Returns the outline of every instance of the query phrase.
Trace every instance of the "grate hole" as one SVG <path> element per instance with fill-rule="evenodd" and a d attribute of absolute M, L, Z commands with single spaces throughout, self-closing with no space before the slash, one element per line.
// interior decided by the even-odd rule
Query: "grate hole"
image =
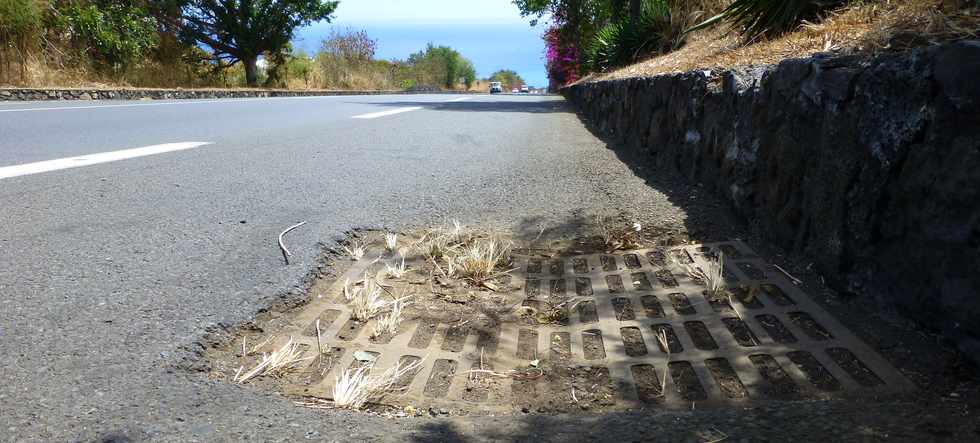
<path fill-rule="evenodd" d="M 582 336 L 585 360 L 593 360 L 602 359 L 606 357 L 601 331 L 597 329 L 583 331 Z"/>
<path fill-rule="evenodd" d="M 793 322 L 804 331 L 805 334 L 813 340 L 820 341 L 828 340 L 833 338 L 833 335 L 819 324 L 811 315 L 805 312 L 798 311 L 789 313 L 788 315 Z"/>
<path fill-rule="evenodd" d="M 529 260 L 527 267 L 527 272 L 535 274 L 541 273 L 542 267 L 542 260 Z"/>
<path fill-rule="evenodd" d="M 338 310 L 330 309 L 326 309 L 318 316 L 320 331 L 321 334 L 335 321 L 339 318 L 342 312 Z M 317 337 L 316 320 L 315 318 L 304 331 L 303 334 L 310 337 Z"/>
<path fill-rule="evenodd" d="M 527 298 L 533 298 L 540 294 L 540 280 L 536 279 L 527 279 L 525 287 L 525 294 Z"/>
<path fill-rule="evenodd" d="M 627 254 L 623 256 L 626 267 L 630 269 L 639 269 L 642 265 L 640 261 L 639 256 L 635 254 Z"/>
<path fill-rule="evenodd" d="M 837 391 L 842 388 L 838 381 L 811 353 L 804 351 L 793 351 L 787 353 L 787 357 L 805 374 L 809 382 L 822 391 Z"/>
<path fill-rule="evenodd" d="M 581 323 L 598 323 L 598 317 L 595 302 L 590 300 L 590 301 L 581 302 L 577 305 L 577 309 L 579 314 L 579 318 Z"/>
<path fill-rule="evenodd" d="M 646 274 L 647 273 L 639 272 L 637 273 L 632 273 L 631 278 L 633 285 L 634 289 L 638 291 L 649 291 L 653 289 L 651 284 Z"/>
<path fill-rule="evenodd" d="M 796 337 L 793 334 L 776 316 L 768 314 L 765 314 L 756 316 L 756 319 L 770 337 L 777 343 L 794 343 L 798 341 Z"/>
<path fill-rule="evenodd" d="M 685 249 L 674 249 L 669 252 L 670 254 L 675 261 L 683 265 L 690 264 L 694 262 L 693 258 L 690 255 Z"/>
<path fill-rule="evenodd" d="M 551 280 L 549 284 L 550 294 L 550 298 L 553 300 L 562 300 L 566 298 L 566 281 L 563 279 L 558 279 L 554 280 Z"/>
<path fill-rule="evenodd" d="M 453 326 L 446 331 L 445 338 L 440 349 L 447 351 L 454 352 L 462 352 L 466 339 L 470 331 L 468 326 Z"/>
<path fill-rule="evenodd" d="M 353 341 L 365 327 L 366 323 L 355 320 L 352 318 L 346 321 L 337 334 L 337 338 L 343 341 Z"/>
<path fill-rule="evenodd" d="M 672 326 L 668 324 L 654 324 L 656 325 L 651 325 L 657 346 L 662 353 L 667 353 L 667 349 L 660 340 L 661 334 L 666 334 L 667 344 L 671 354 L 682 353 L 684 349 Z"/>
<path fill-rule="evenodd" d="M 764 306 L 759 299 L 758 295 L 759 291 L 755 286 L 740 286 L 732 289 L 731 291 L 733 298 L 748 309 L 762 309 Z"/>
<path fill-rule="evenodd" d="M 334 367 L 339 363 L 345 352 L 345 348 L 335 347 L 327 347 L 323 353 L 321 358 L 316 358 L 312 359 L 310 364 L 304 372 L 299 376 L 298 383 L 309 386 L 319 384 Z"/>
<path fill-rule="evenodd" d="M 421 371 L 422 367 L 418 366 L 415 370 L 407 372 L 396 380 L 394 386 L 397 389 L 406 389 L 414 379 L 417 374 Z M 417 356 L 407 355 L 400 357 L 399 362 L 402 367 L 421 361 L 421 358 Z"/>
<path fill-rule="evenodd" d="M 707 399 L 707 395 L 697 376 L 695 371 L 690 362 L 684 361 L 679 362 L 671 362 L 668 366 L 671 377 L 678 392 L 683 399 L 690 401 L 699 401 Z"/>
<path fill-rule="evenodd" d="M 615 256 L 606 255 L 602 255 L 600 258 L 600 262 L 603 270 L 609 272 L 618 270 L 618 267 L 616 263 Z"/>
<path fill-rule="evenodd" d="M 723 358 L 712 358 L 705 361 L 706 366 L 716 383 L 724 394 L 729 398 L 735 399 L 748 397 L 748 393 L 736 372 L 727 359 Z"/>
<path fill-rule="evenodd" d="M 709 295 L 708 291 L 702 291 L 702 296 L 706 299 L 708 303 L 711 307 L 714 312 L 719 313 L 734 313 L 734 312 L 727 296 L 715 296 Z"/>
<path fill-rule="evenodd" d="M 765 272 L 757 267 L 751 263 L 747 262 L 739 262 L 737 265 L 748 278 L 754 280 L 762 280 L 766 278 Z"/>
<path fill-rule="evenodd" d="M 533 360 L 538 359 L 537 349 L 538 333 L 537 331 L 529 329 L 520 329 L 518 333 L 518 343 L 517 347 L 516 358 L 524 360 Z"/>
<path fill-rule="evenodd" d="M 654 251 L 647 252 L 646 256 L 651 265 L 658 267 L 666 267 L 666 257 L 663 251 L 659 250 L 652 250 Z"/>
<path fill-rule="evenodd" d="M 589 272 L 589 267 L 586 258 L 573 258 L 572 261 L 573 269 L 574 273 L 580 274 L 584 274 Z"/>
<path fill-rule="evenodd" d="M 591 279 L 587 277 L 577 277 L 575 280 L 576 290 L 576 294 L 580 296 L 593 296 L 593 290 L 592 286 Z"/>
<path fill-rule="evenodd" d="M 611 299 L 616 315 L 616 319 L 620 321 L 629 320 L 635 320 L 635 315 L 630 298 L 620 297 Z"/>
<path fill-rule="evenodd" d="M 869 368 L 854 355 L 850 350 L 843 348 L 829 348 L 825 351 L 835 362 L 839 366 L 859 384 L 866 387 L 870 387 L 882 385 L 883 381 Z"/>
<path fill-rule="evenodd" d="M 550 335 L 550 357 L 552 361 L 565 361 L 569 360 L 571 356 L 570 343 L 570 333 L 566 332 L 557 332 Z"/>
<path fill-rule="evenodd" d="M 647 318 L 660 318 L 664 317 L 664 312 L 661 304 L 659 300 L 656 296 L 651 294 L 652 295 L 645 295 L 641 297 L 641 302 Z"/>
<path fill-rule="evenodd" d="M 749 355 L 750 360 L 759 372 L 763 379 L 767 382 L 761 388 L 765 395 L 775 398 L 784 399 L 797 397 L 799 393 L 799 388 L 796 384 L 772 356 L 764 354 Z"/>
<path fill-rule="evenodd" d="M 732 245 L 728 244 L 723 244 L 718 247 L 722 252 L 726 258 L 737 259 L 741 257 L 742 255 L 740 251 Z"/>
<path fill-rule="evenodd" d="M 771 284 L 763 284 L 760 285 L 763 292 L 776 304 L 780 306 L 787 306 L 796 304 L 782 289 L 775 285 Z"/>
<path fill-rule="evenodd" d="M 668 288 L 673 288 L 679 286 L 679 285 L 676 279 L 669 270 L 663 269 L 655 272 L 655 276 L 658 281 L 663 287 Z"/>
<path fill-rule="evenodd" d="M 428 321 L 424 321 L 419 323 L 408 345 L 410 348 L 423 349 L 428 347 L 437 330 L 438 323 Z"/>
<path fill-rule="evenodd" d="M 660 403 L 664 400 L 662 388 L 662 380 L 653 366 L 649 364 L 631 365 L 631 373 L 636 389 L 639 400 L 646 403 Z"/>
<path fill-rule="evenodd" d="M 633 357 L 647 355 L 647 348 L 639 328 L 635 327 L 625 327 L 620 329 L 626 355 Z"/>
<path fill-rule="evenodd" d="M 682 293 L 672 293 L 667 296 L 670 298 L 673 307 L 676 312 L 681 315 L 692 315 L 696 314 L 696 309 L 695 309 L 686 295 Z"/>
<path fill-rule="evenodd" d="M 490 374 L 479 372 L 470 372 L 466 377 L 466 384 L 460 397 L 465 401 L 476 403 L 480 403 L 486 401 L 489 395 L 490 385 L 496 381 Z M 471 370 L 493 370 L 493 364 L 484 362 L 481 366 L 481 362 L 476 361 L 471 364 Z"/>
<path fill-rule="evenodd" d="M 554 260 L 549 263 L 549 271 L 551 275 L 556 276 L 562 276 L 564 273 L 564 263 L 560 260 Z"/>
<path fill-rule="evenodd" d="M 714 350 L 718 349 L 718 346 L 704 323 L 699 321 L 691 321 L 683 323 L 687 333 L 691 338 L 696 348 L 702 350 Z"/>
<path fill-rule="evenodd" d="M 476 345 L 478 350 L 488 355 L 495 355 L 499 341 L 499 327 L 495 327 L 488 329 L 479 329 L 477 343 Z"/>
<path fill-rule="evenodd" d="M 722 318 L 723 323 L 729 331 L 738 344 L 743 347 L 753 347 L 758 345 L 759 343 L 758 339 L 745 322 L 738 318 Z"/>
<path fill-rule="evenodd" d="M 609 275 L 605 277 L 610 293 L 621 293 L 625 291 L 625 289 L 621 277 L 618 275 Z"/>
<path fill-rule="evenodd" d="M 423 391 L 425 396 L 435 398 L 442 398 L 446 396 L 451 385 L 457 366 L 456 360 L 439 359 L 434 362 L 432 371 L 427 381 Z"/>

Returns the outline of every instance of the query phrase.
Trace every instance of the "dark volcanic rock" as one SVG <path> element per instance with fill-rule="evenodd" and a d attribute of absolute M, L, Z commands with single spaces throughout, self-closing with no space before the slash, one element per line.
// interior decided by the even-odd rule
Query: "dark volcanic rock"
<path fill-rule="evenodd" d="M 642 151 L 653 164 L 677 170 L 729 200 L 738 214 L 758 224 L 772 241 L 810 256 L 838 290 L 878 298 L 918 321 L 942 331 L 966 351 L 980 348 L 980 67 L 980 41 L 964 41 L 878 57 L 822 56 L 799 60 L 787 60 L 775 66 L 743 68 L 719 73 L 706 71 L 579 84 L 564 91 L 596 129 L 625 148 Z"/>

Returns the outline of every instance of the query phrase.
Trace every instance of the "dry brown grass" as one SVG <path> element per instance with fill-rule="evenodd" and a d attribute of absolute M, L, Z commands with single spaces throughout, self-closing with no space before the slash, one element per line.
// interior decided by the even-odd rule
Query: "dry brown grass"
<path fill-rule="evenodd" d="M 951 0 L 883 0 L 861 2 L 830 12 L 820 23 L 805 23 L 795 32 L 770 40 L 764 40 L 747 44 L 734 35 L 729 35 L 724 24 L 692 33 L 684 46 L 675 51 L 604 74 L 587 77 L 583 81 L 611 79 L 704 69 L 724 69 L 739 66 L 773 64 L 785 59 L 807 57 L 821 52 L 836 51 L 847 53 L 872 53 L 926 45 L 937 42 L 980 36 L 980 8 L 962 6 Z"/>

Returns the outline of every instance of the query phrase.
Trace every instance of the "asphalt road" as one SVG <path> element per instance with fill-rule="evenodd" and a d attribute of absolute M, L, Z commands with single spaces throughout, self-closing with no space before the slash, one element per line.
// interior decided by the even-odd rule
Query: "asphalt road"
<path fill-rule="evenodd" d="M 592 136 L 560 97 L 411 95 L 154 102 L 5 103 L 0 109 L 0 441 L 161 440 L 184 441 L 303 439 L 407 439 L 432 423 L 388 420 L 341 413 L 321 413 L 294 407 L 286 400 L 251 389 L 208 380 L 204 375 L 175 369 L 185 347 L 200 339 L 209 327 L 240 324 L 298 283 L 313 268 L 321 247 L 353 227 L 419 227 L 456 217 L 467 223 L 520 228 L 560 225 L 626 207 L 679 221 L 684 214 L 663 195 L 649 188 Z M 295 262 L 285 267 L 275 241 L 279 231 L 302 220 L 309 223 L 288 235 Z M 164 152 L 127 158 L 130 149 L 161 146 Z M 205 143 L 176 151 L 167 147 L 193 142 Z"/>

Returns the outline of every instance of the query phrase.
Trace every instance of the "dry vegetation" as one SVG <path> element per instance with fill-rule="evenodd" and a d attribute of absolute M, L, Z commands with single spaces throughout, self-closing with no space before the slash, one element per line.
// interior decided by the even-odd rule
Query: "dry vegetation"
<path fill-rule="evenodd" d="M 686 44 L 677 50 L 639 63 L 606 73 L 587 77 L 585 81 L 638 76 L 644 76 L 701 69 L 721 69 L 739 66 L 772 64 L 784 59 L 810 56 L 817 53 L 830 51 L 875 53 L 880 51 L 905 49 L 943 41 L 977 37 L 980 32 L 980 7 L 967 1 L 931 0 L 886 0 L 882 1 L 860 1 L 831 12 L 819 23 L 805 23 L 796 31 L 774 39 L 747 43 L 742 41 L 723 24 L 691 33 L 687 38 Z M 711 0 L 700 2 L 689 2 L 696 5 L 677 15 L 687 23 L 693 23 L 724 7 L 725 2 Z"/>

